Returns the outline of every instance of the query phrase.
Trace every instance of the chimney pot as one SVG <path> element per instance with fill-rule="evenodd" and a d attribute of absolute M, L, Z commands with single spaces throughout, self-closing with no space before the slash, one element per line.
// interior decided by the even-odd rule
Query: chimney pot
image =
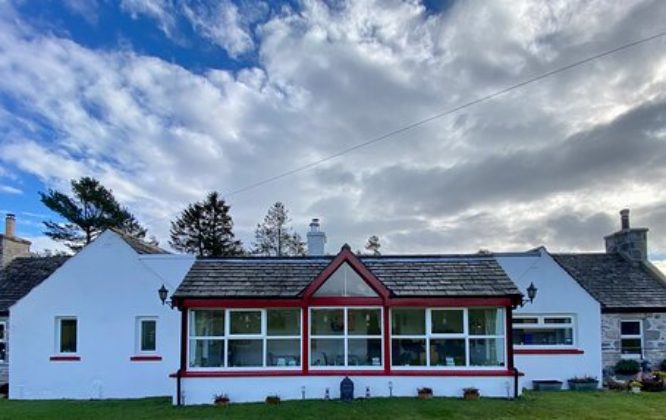
<path fill-rule="evenodd" d="M 629 216 L 630 210 L 628 209 L 624 209 L 620 211 L 621 219 L 621 228 L 622 230 L 626 230 L 630 228 L 630 221 Z"/>
<path fill-rule="evenodd" d="M 311 228 L 307 234 L 307 241 L 308 255 L 314 256 L 323 255 L 325 254 L 325 249 L 326 237 L 325 233 L 320 231 L 320 224 L 318 218 L 313 218 L 309 226 Z"/>
<path fill-rule="evenodd" d="M 9 212 L 6 216 L 5 221 L 5 236 L 11 238 L 15 237 L 15 225 L 16 219 L 14 214 L 10 213 Z"/>

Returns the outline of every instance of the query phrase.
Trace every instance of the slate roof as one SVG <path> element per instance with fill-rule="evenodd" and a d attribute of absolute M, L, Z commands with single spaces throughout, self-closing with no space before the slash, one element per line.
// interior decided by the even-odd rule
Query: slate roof
<path fill-rule="evenodd" d="M 115 229 L 110 229 L 115 233 L 119 235 L 131 248 L 139 254 L 169 254 L 171 253 L 163 249 L 158 246 L 150 244 L 144 241 L 131 236 L 119 230 Z"/>
<path fill-rule="evenodd" d="M 551 254 L 557 263 L 561 266 L 587 291 L 601 304 L 602 310 L 611 311 L 636 311 L 660 308 L 666 309 L 666 284 L 659 277 L 643 264 L 633 263 L 616 253 L 592 253 L 588 254 Z"/>
<path fill-rule="evenodd" d="M 53 256 L 49 257 L 27 257 L 17 258 L 0 271 L 0 314 L 6 314 L 11 306 L 30 292 L 35 287 L 47 278 L 69 258 L 69 256 Z"/>
<path fill-rule="evenodd" d="M 360 257 L 363 263 L 396 297 L 438 296 L 442 297 L 461 296 L 495 296 L 518 295 L 519 291 L 493 257 L 488 256 L 470 255 L 466 256 L 398 256 Z M 195 297 L 259 297 L 292 298 L 301 296 L 303 291 L 335 257 L 257 258 L 200 259 L 195 262 L 174 294 L 176 298 Z"/>

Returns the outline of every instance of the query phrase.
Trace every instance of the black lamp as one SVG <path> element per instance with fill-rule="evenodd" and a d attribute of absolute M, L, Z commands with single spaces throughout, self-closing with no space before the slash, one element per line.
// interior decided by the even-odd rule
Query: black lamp
<path fill-rule="evenodd" d="M 162 283 L 162 285 L 158 291 L 158 294 L 161 301 L 163 305 L 165 304 L 168 296 L 168 289 Z"/>
<path fill-rule="evenodd" d="M 536 296 L 538 289 L 534 286 L 535 285 L 531 282 L 528 288 L 527 287 L 528 298 L 530 302 L 531 303 L 532 303 Z"/>

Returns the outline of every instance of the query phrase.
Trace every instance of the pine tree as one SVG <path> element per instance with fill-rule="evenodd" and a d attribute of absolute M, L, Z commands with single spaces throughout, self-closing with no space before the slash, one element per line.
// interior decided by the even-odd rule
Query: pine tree
<path fill-rule="evenodd" d="M 368 238 L 367 244 L 366 242 L 365 248 L 370 254 L 371 255 L 378 256 L 382 253 L 378 250 L 382 247 L 381 246 L 378 236 L 374 235 L 373 235 Z"/>
<path fill-rule="evenodd" d="M 301 256 L 306 254 L 305 245 L 298 233 L 292 232 L 292 228 L 288 226 L 290 219 L 288 215 L 288 211 L 281 202 L 277 202 L 270 207 L 262 223 L 258 224 L 255 231 L 255 243 L 253 243 L 253 254 L 268 256 Z"/>
<path fill-rule="evenodd" d="M 244 253 L 241 242 L 235 239 L 233 232 L 233 221 L 229 213 L 230 207 L 219 196 L 217 192 L 210 192 L 203 201 L 189 204 L 175 221 L 171 221 L 170 235 L 171 239 L 169 243 L 173 248 L 179 251 L 196 254 L 201 257 L 211 257 L 238 256 Z"/>
<path fill-rule="evenodd" d="M 146 234 L 146 229 L 142 227 L 134 215 L 130 213 L 128 209 L 120 205 L 111 191 L 102 185 L 96 179 L 89 177 L 83 177 L 78 180 L 71 180 L 72 196 L 51 189 L 46 193 L 40 192 L 40 198 L 43 204 L 66 220 L 65 224 L 52 221 L 43 221 L 46 227 L 45 234 L 56 241 L 62 242 L 73 251 L 77 251 L 97 237 L 103 231 L 110 228 L 115 228 L 139 239 L 143 239 Z"/>

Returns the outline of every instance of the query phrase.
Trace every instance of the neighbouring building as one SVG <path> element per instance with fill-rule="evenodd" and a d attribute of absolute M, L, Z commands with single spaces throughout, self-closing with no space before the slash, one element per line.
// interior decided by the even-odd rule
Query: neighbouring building
<path fill-rule="evenodd" d="M 621 230 L 605 237 L 606 253 L 562 254 L 553 254 L 554 259 L 601 304 L 602 358 L 604 368 L 609 371 L 621 358 L 628 358 L 648 361 L 654 368 L 666 359 L 666 280 L 663 274 L 647 260 L 647 228 L 630 228 L 629 210 L 622 210 L 621 215 Z"/>
<path fill-rule="evenodd" d="M 192 263 L 192 256 L 175 255 L 113 230 L 107 230 L 32 289 L 9 308 L 10 316 L 9 397 L 13 399 L 51 399 L 132 398 L 171 395 L 172 384 L 168 375 L 178 363 L 179 319 L 177 312 L 158 301 L 157 291 L 163 284 L 173 290 L 177 287 Z"/>

